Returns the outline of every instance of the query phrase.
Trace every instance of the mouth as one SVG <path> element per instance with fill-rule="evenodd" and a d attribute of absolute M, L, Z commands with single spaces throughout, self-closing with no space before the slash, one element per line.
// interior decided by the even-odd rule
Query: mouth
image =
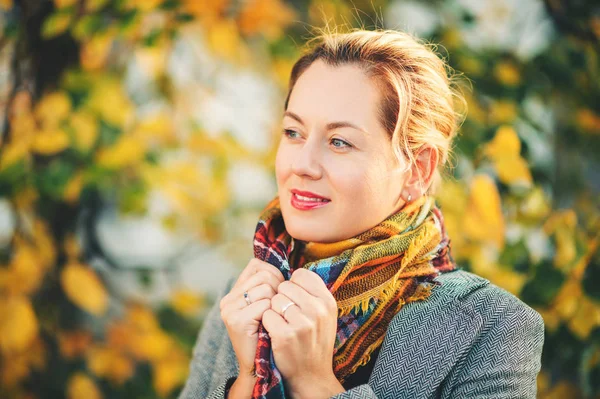
<path fill-rule="evenodd" d="M 296 190 L 291 190 L 292 195 L 290 201 L 292 206 L 297 209 L 302 210 L 310 210 L 323 207 L 328 204 L 331 200 L 327 198 L 314 193 Z"/>

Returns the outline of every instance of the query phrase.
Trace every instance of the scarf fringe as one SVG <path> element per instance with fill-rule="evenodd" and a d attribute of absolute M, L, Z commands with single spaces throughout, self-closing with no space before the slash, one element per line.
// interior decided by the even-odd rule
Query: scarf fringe
<path fill-rule="evenodd" d="M 346 306 L 338 307 L 338 317 L 346 315 L 353 311 L 357 315 L 360 310 L 364 315 L 369 309 L 369 305 L 372 299 L 377 303 L 381 301 L 387 301 L 391 299 L 395 294 L 404 281 L 402 280 L 396 279 L 382 289 L 379 294 L 376 298 L 368 297 L 364 299 L 357 303 Z"/>
<path fill-rule="evenodd" d="M 378 338 L 375 342 L 368 347 L 365 353 L 351 369 L 348 375 L 349 376 L 356 372 L 359 366 L 363 366 L 370 362 L 372 353 L 380 346 L 382 345 L 385 336 L 381 336 L 383 337 Z M 345 377 L 339 381 L 343 384 L 345 381 Z"/>

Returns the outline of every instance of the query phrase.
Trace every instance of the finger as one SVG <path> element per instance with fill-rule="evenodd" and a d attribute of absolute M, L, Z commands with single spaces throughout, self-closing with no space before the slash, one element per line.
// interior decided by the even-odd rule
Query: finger
<path fill-rule="evenodd" d="M 316 273 L 307 269 L 299 268 L 294 271 L 290 279 L 293 282 L 301 287 L 305 290 L 310 294 L 316 297 L 323 299 L 328 299 L 331 294 L 325 283 L 320 276 Z"/>
<path fill-rule="evenodd" d="M 277 277 L 272 273 L 262 269 L 255 274 L 250 276 L 250 278 L 231 290 L 223 299 L 222 302 L 221 307 L 228 306 L 233 303 L 245 303 L 245 299 L 243 299 L 243 292 L 263 284 L 268 284 L 276 293 L 277 287 L 280 283 Z M 240 302 L 240 298 L 242 298 L 242 302 Z M 236 305 L 235 307 L 240 307 Z"/>
<path fill-rule="evenodd" d="M 285 295 L 281 294 L 276 294 L 271 300 L 271 309 L 277 313 L 289 324 L 297 325 L 306 322 L 307 318 L 300 307 L 296 304 L 290 305 L 283 313 L 283 308 L 293 301 Z"/>
<path fill-rule="evenodd" d="M 223 321 L 227 324 L 232 325 L 229 321 L 233 321 L 236 325 L 240 323 L 240 321 L 247 320 L 261 321 L 263 313 L 270 308 L 270 299 L 264 299 L 259 301 L 258 301 L 251 304 L 242 309 L 224 309 L 221 313 L 221 317 Z"/>
<path fill-rule="evenodd" d="M 249 300 L 251 304 L 260 300 L 265 299 L 269 300 L 276 294 L 276 290 L 270 285 L 266 283 L 264 283 L 247 290 Z M 242 294 L 235 302 L 235 306 L 232 302 L 231 307 L 237 309 L 241 309 L 249 306 Z"/>
<path fill-rule="evenodd" d="M 270 308 L 263 313 L 262 317 L 262 321 L 263 325 L 269 334 L 272 340 L 275 338 L 275 340 L 279 337 L 291 335 L 291 330 L 289 325 L 286 320 L 282 318 L 280 314 Z"/>
<path fill-rule="evenodd" d="M 318 299 L 309 293 L 302 287 L 295 283 L 291 281 L 285 281 L 278 285 L 277 292 L 278 294 L 282 294 L 288 298 L 292 301 L 304 312 L 308 314 L 312 314 L 311 309 L 313 309 L 320 304 L 317 303 Z"/>
<path fill-rule="evenodd" d="M 267 271 L 273 274 L 277 278 L 283 281 L 285 280 L 281 272 L 277 268 L 272 265 L 268 263 L 255 258 L 252 258 L 244 269 L 241 273 L 233 287 L 234 289 L 245 281 L 246 281 L 253 275 L 261 271 Z"/>

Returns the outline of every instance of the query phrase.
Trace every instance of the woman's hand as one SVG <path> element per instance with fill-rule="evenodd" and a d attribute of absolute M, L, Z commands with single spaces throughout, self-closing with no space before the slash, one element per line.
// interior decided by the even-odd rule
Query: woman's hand
<path fill-rule="evenodd" d="M 264 312 L 271 307 L 271 298 L 276 294 L 278 285 L 284 281 L 284 277 L 278 269 L 269 263 L 253 258 L 241 273 L 230 292 L 221 299 L 220 304 L 221 317 L 226 327 L 240 367 L 240 375 L 250 376 L 254 368 L 254 362 L 258 340 L 258 328 Z M 243 294 L 247 290 L 251 305 L 247 304 Z"/>
<path fill-rule="evenodd" d="M 290 280 L 282 282 L 277 288 L 277 293 L 271 300 L 271 309 L 264 312 L 262 322 L 269 334 L 276 365 L 282 374 L 293 397 L 329 397 L 345 391 L 333 373 L 333 350 L 337 329 L 337 306 L 336 301 L 321 278 L 314 272 L 302 268 L 294 271 Z M 284 312 L 285 319 L 281 314 L 282 307 L 291 302 L 295 303 Z"/>

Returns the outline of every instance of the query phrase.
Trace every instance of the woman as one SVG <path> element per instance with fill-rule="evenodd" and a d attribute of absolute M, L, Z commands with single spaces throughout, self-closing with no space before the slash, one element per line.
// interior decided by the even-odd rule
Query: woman
<path fill-rule="evenodd" d="M 441 212 L 433 198 L 460 119 L 453 106 L 457 96 L 451 87 L 444 62 L 420 42 L 402 32 L 357 30 L 346 34 L 322 34 L 293 68 L 283 118 L 283 132 L 276 159 L 277 196 L 262 212 L 254 238 L 254 257 L 237 278 L 231 279 L 208 315 L 195 348 L 189 378 L 179 398 L 462 398 L 535 398 L 545 326 L 539 314 L 511 294 L 480 277 L 458 268 L 452 259 Z"/>

